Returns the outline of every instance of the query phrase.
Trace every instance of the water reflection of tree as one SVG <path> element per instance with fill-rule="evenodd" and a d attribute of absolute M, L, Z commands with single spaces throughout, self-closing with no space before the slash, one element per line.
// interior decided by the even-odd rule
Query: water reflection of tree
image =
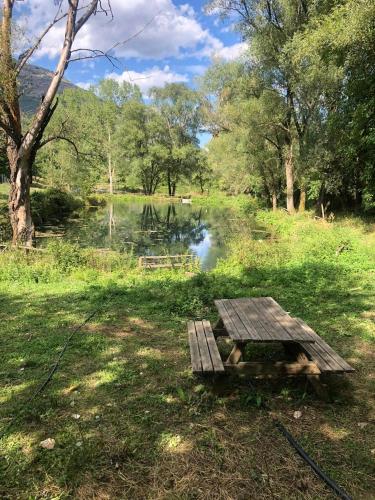
<path fill-rule="evenodd" d="M 139 242 L 139 247 L 143 247 L 147 253 L 150 253 L 149 247 L 151 243 L 151 253 L 161 252 L 165 253 L 173 251 L 176 252 L 186 252 L 191 244 L 198 244 L 203 241 L 207 227 L 202 221 L 202 209 L 194 210 L 180 210 L 173 204 L 164 207 L 148 204 L 150 205 L 144 205 L 141 216 L 140 225 L 143 235 Z"/>
<path fill-rule="evenodd" d="M 205 256 L 206 267 L 214 267 L 217 257 L 223 256 L 229 237 L 247 230 L 248 224 L 244 224 L 242 220 L 234 220 L 235 216 L 227 209 L 198 208 L 193 206 L 174 204 L 148 204 L 115 202 L 92 212 L 83 214 L 81 218 L 67 227 L 67 238 L 74 241 L 78 241 L 82 246 L 90 246 L 98 248 L 110 248 L 120 251 L 127 251 L 133 249 L 136 254 L 141 255 L 151 254 L 156 255 L 190 253 L 189 249 L 190 245 L 200 245 L 209 232 L 210 238 L 208 252 Z"/>

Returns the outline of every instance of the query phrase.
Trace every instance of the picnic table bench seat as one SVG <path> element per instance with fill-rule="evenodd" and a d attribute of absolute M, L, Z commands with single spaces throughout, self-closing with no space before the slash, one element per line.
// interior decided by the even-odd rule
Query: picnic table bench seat
<path fill-rule="evenodd" d="M 299 345 L 311 360 L 315 362 L 322 373 L 345 373 L 354 372 L 355 370 L 336 352 L 311 328 L 300 318 L 295 318 L 304 330 L 311 336 L 314 341 L 313 343 L 299 343 Z"/>
<path fill-rule="evenodd" d="M 207 373 L 216 374 L 224 373 L 224 367 L 215 339 L 210 322 L 206 320 L 200 321 L 188 321 L 188 330 L 192 370 L 194 374 L 203 374 Z"/>

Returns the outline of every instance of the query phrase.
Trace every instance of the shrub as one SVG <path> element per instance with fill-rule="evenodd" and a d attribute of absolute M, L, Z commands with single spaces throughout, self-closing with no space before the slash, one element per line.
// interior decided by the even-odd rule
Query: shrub
<path fill-rule="evenodd" d="M 52 188 L 45 191 L 36 191 L 32 193 L 31 200 L 32 211 L 34 223 L 38 226 L 49 223 L 57 223 L 63 221 L 84 205 L 81 200 L 68 193 Z"/>
<path fill-rule="evenodd" d="M 91 195 L 86 198 L 86 204 L 90 207 L 104 207 L 107 203 L 106 199 L 102 196 L 98 195 Z"/>
<path fill-rule="evenodd" d="M 73 269 L 86 265 L 87 260 L 79 246 L 76 244 L 67 243 L 60 240 L 56 240 L 50 242 L 47 248 L 47 251 L 50 256 L 52 256 L 55 266 L 59 269 L 64 271 L 69 272 Z"/>
<path fill-rule="evenodd" d="M 1 204 L 0 207 L 0 241 L 6 241 L 10 239 L 12 234 L 11 225 L 9 219 L 9 215 L 8 208 L 6 204 Z"/>

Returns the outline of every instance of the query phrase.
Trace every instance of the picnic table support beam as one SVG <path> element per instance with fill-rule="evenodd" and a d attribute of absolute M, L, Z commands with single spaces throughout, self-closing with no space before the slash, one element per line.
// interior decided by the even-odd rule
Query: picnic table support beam
<path fill-rule="evenodd" d="M 236 364 L 224 363 L 225 371 L 232 371 L 242 373 L 260 379 L 265 379 L 281 377 L 300 376 L 317 376 L 321 373 L 315 362 L 309 361 L 307 363 L 279 361 L 274 363 L 266 362 L 240 362 Z"/>
<path fill-rule="evenodd" d="M 325 401 L 329 401 L 328 389 L 326 384 L 322 383 L 321 378 L 321 374 L 320 369 L 318 374 L 307 375 L 307 379 L 312 386 L 316 393 L 319 398 Z M 289 355 L 294 357 L 297 361 L 301 363 L 305 363 L 310 361 L 305 352 L 303 351 L 298 343 L 283 343 L 284 351 Z"/>
<path fill-rule="evenodd" d="M 243 357 L 246 345 L 245 343 L 239 342 L 235 342 L 234 346 L 228 358 L 227 357 L 226 363 L 230 365 L 234 365 L 238 364 L 242 357 Z"/>

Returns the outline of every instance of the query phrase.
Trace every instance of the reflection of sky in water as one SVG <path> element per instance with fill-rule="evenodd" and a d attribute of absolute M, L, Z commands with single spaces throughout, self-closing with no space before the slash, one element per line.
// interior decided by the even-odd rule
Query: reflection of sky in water
<path fill-rule="evenodd" d="M 210 251 L 212 244 L 212 240 L 209 231 L 205 230 L 203 233 L 204 235 L 204 239 L 199 244 L 195 245 L 196 244 L 191 244 L 189 247 L 190 250 L 198 256 L 202 263 L 205 261 Z"/>
<path fill-rule="evenodd" d="M 161 203 L 146 203 L 117 201 L 90 213 L 85 213 L 84 217 L 67 225 L 65 237 L 70 241 L 77 242 L 80 246 L 114 250 L 122 252 L 132 251 L 136 255 L 172 255 L 194 253 L 200 260 L 202 270 L 209 270 L 216 266 L 217 259 L 225 256 L 228 237 L 233 230 L 234 222 L 230 217 L 228 209 L 224 208 L 216 209 L 196 207 L 189 205 Z"/>

